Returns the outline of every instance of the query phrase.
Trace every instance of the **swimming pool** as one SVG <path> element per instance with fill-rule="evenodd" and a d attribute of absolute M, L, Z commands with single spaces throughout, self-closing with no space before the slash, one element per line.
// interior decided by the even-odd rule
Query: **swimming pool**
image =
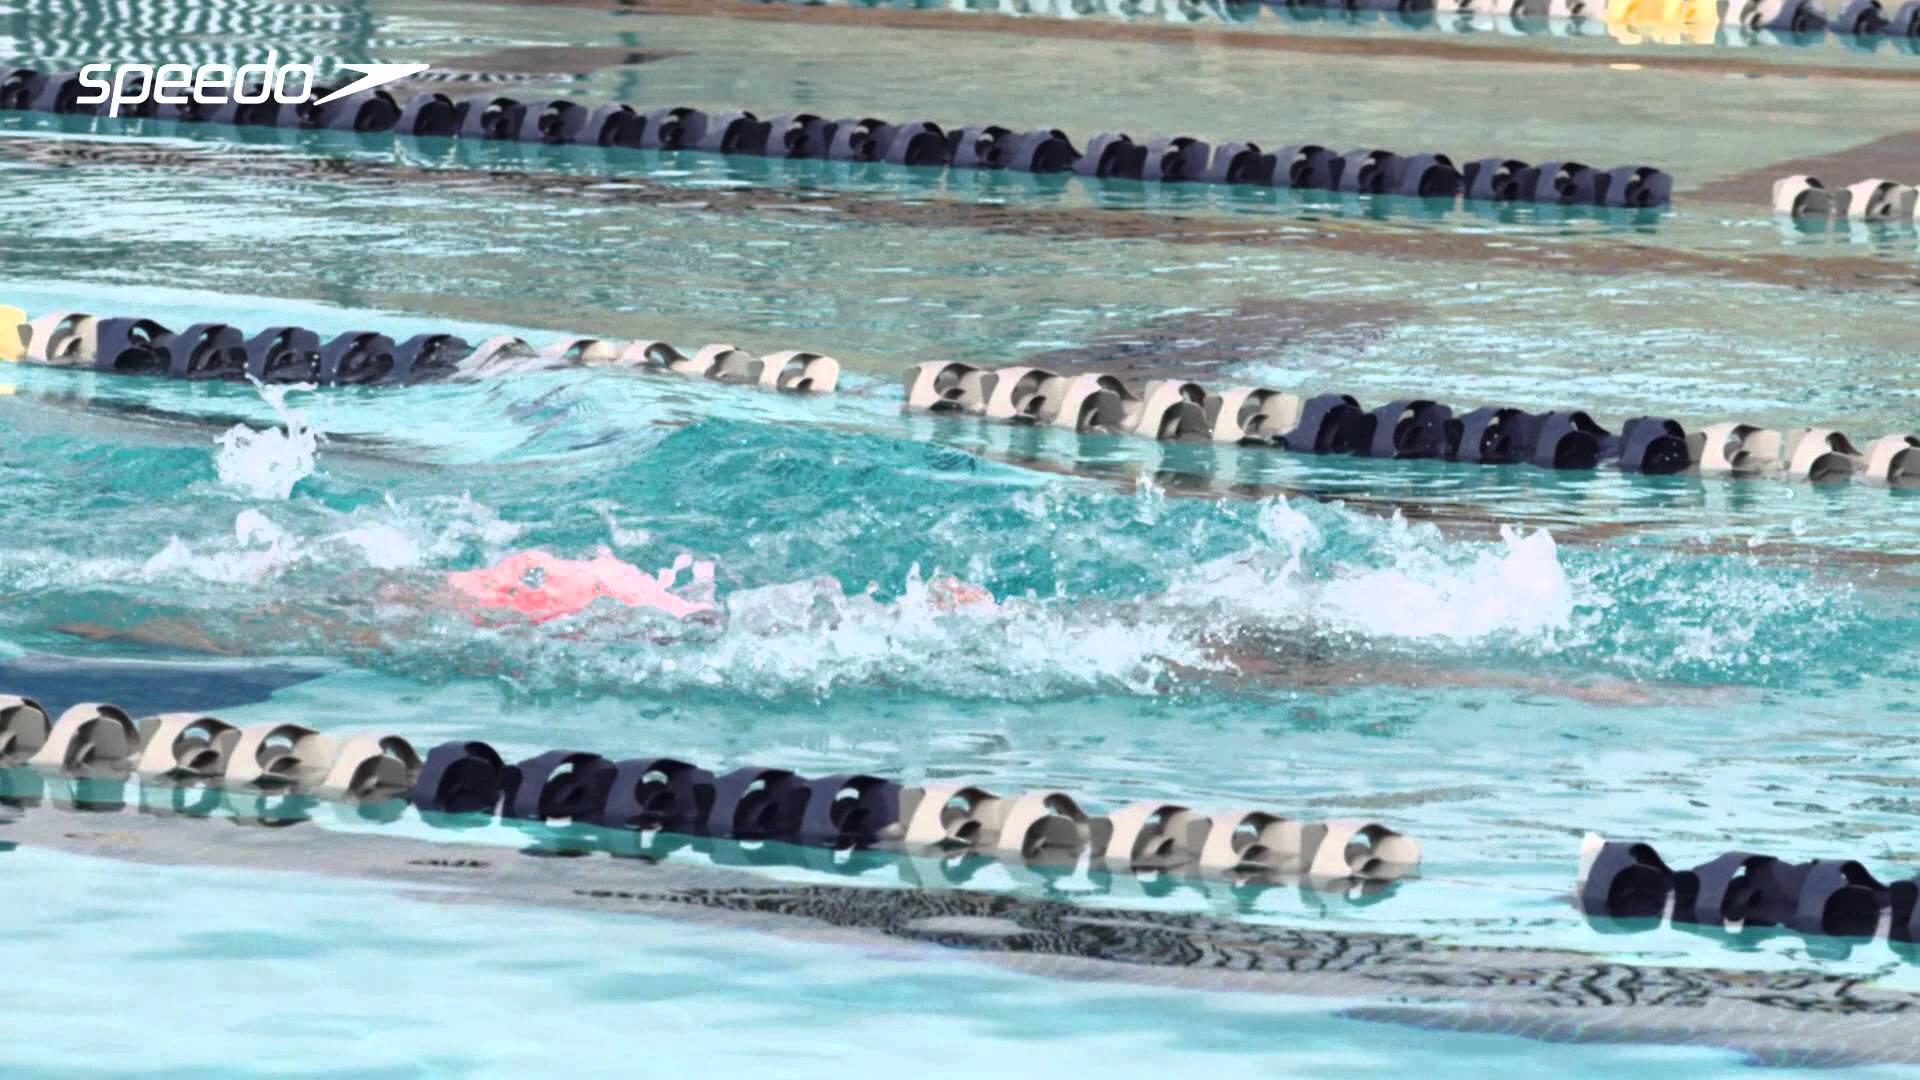
<path fill-rule="evenodd" d="M 1423 844 L 1419 874 L 1376 889 L 1250 888 L 983 864 L 960 876 L 926 858 L 764 859 L 722 844 L 562 859 L 585 840 L 497 823 L 459 830 L 312 807 L 289 829 L 237 828 L 248 812 L 76 814 L 56 787 L 0 810 L 5 873 L 33 903 L 0 940 L 21 1000 L 8 1064 L 37 1074 L 185 1070 L 426 1075 L 607 1069 L 647 1030 L 654 1061 L 813 1074 L 834 1067 L 1002 1071 L 1089 1060 L 1131 1076 L 1199 1066 L 1229 1074 L 1414 1064 L 1438 1072 L 1910 1064 L 1898 1024 L 1915 979 L 1903 948 L 1755 930 L 1717 935 L 1593 924 L 1569 900 L 1582 833 L 1652 840 L 1684 864 L 1732 847 L 1909 872 L 1912 764 L 1897 737 L 1920 708 L 1920 533 L 1913 490 L 1319 457 L 1013 428 L 900 410 L 899 372 L 921 360 L 1055 364 L 1448 400 L 1892 433 L 1920 426 L 1910 334 L 1920 240 L 1909 226 L 1794 228 L 1747 192 L 1785 160 L 1908 154 L 1899 116 L 1912 57 L 1837 49 L 1752 51 L 1606 43 L 1604 64 L 1556 76 L 1561 39 L 1482 59 L 1387 51 L 1376 57 L 1165 38 L 978 29 L 747 8 L 341 3 L 158 6 L 149 18 L 52 1 L 0 9 L 7 51 L 22 63 L 250 55 L 265 41 L 342 60 L 418 61 L 594 99 L 736 107 L 1266 138 L 1660 164 L 1677 177 L 1671 209 L 1618 216 L 1026 178 L 642 151 L 625 154 L 0 115 L 0 304 L 320 330 L 598 336 L 822 350 L 845 365 L 839 392 L 812 398 L 588 367 L 410 387 L 289 393 L 9 364 L 1 400 L 0 691 L 266 721 L 493 742 L 509 759 L 557 746 L 1018 790 L 1058 786 L 1103 809 L 1146 798 L 1385 821 Z M 492 623 L 414 601 L 445 576 L 529 547 L 586 556 L 602 545 L 643 568 L 712 559 L 726 620 L 688 624 L 609 605 L 555 624 Z M 950 611 L 925 586 L 945 574 L 985 587 L 996 604 Z M 1110 935 L 1053 934 L 1062 912 L 1098 912 Z M 1311 42 L 1352 33 L 1263 25 L 1247 32 Z M 1103 71 L 1126 71 L 1130 93 L 1087 92 Z M 1250 642 L 1260 662 L 1223 663 L 1218 642 Z"/>

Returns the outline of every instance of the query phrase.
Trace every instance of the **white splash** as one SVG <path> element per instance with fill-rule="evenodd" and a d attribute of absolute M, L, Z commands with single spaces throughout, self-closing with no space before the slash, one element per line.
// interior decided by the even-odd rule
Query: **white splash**
<path fill-rule="evenodd" d="M 1258 528 L 1271 545 L 1201 564 L 1175 582 L 1168 601 L 1181 606 L 1209 605 L 1246 620 L 1377 638 L 1474 640 L 1497 634 L 1539 638 L 1569 628 L 1576 600 L 1552 535 L 1544 530 L 1525 535 L 1503 526 L 1501 550 L 1448 543 L 1432 525 L 1410 526 L 1397 515 L 1388 526 L 1385 547 L 1393 562 L 1387 566 L 1365 566 L 1324 549 L 1325 538 L 1307 517 L 1280 499 L 1262 509 Z"/>
<path fill-rule="evenodd" d="M 368 567 L 383 570 L 396 570 L 418 566 L 422 561 L 420 548 L 404 530 L 392 524 L 370 524 L 340 531 L 328 538 L 355 550 Z"/>
<path fill-rule="evenodd" d="M 402 503 L 389 496 L 384 502 L 341 514 L 309 502 L 272 511 L 292 519 L 286 526 L 272 520 L 262 509 L 249 508 L 236 515 L 231 538 L 215 537 L 190 544 L 176 535 L 138 567 L 145 580 L 170 577 L 234 584 L 256 583 L 295 566 L 316 565 L 335 570 L 363 567 L 385 571 L 410 570 L 457 556 L 474 542 L 493 548 L 512 542 L 525 527 L 501 520 L 494 510 L 467 497 L 438 496 Z M 124 576 L 103 568 L 102 578 Z"/>
<path fill-rule="evenodd" d="M 175 576 L 187 576 L 207 581 L 235 584 L 260 582 L 302 557 L 302 547 L 297 539 L 256 510 L 249 509 L 237 514 L 234 525 L 234 546 L 229 549 L 199 554 L 177 536 L 171 537 L 163 547 L 143 564 L 140 575 L 147 580 Z"/>
<path fill-rule="evenodd" d="M 916 566 L 895 601 L 882 602 L 869 591 L 850 595 L 830 576 L 734 591 L 725 597 L 726 623 L 718 635 L 693 649 L 635 657 L 647 682 L 729 687 L 771 693 L 802 691 L 823 695 L 836 687 L 902 685 L 971 697 L 986 691 L 1017 698 L 1072 689 L 1150 693 L 1180 667 L 1226 669 L 1224 665 L 1170 621 L 1142 619 L 1131 606 L 1014 599 L 997 601 L 947 577 L 924 582 Z"/>
<path fill-rule="evenodd" d="M 1570 628 L 1575 600 L 1551 534 L 1543 529 L 1524 536 L 1511 527 L 1501 527 L 1504 552 L 1481 551 L 1470 565 L 1458 566 L 1431 550 L 1409 545 L 1397 552 L 1396 565 L 1336 581 L 1328 590 L 1330 620 L 1336 627 L 1378 637 L 1437 638 L 1466 641 L 1503 633 L 1518 637 L 1547 637 Z"/>
<path fill-rule="evenodd" d="M 257 391 L 282 421 L 282 426 L 257 431 L 239 423 L 217 438 L 215 465 L 219 483 L 255 499 L 288 500 L 296 483 L 315 472 L 322 434 L 310 424 L 304 412 L 288 407 L 285 400 L 290 391 L 313 391 L 312 385 L 270 386 L 253 381 Z"/>

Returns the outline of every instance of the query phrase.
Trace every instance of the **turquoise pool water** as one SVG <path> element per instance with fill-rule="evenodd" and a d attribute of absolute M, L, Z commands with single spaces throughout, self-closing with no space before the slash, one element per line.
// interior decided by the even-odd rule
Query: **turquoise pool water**
<path fill-rule="evenodd" d="M 1915 968 L 1887 945 L 1599 931 L 1567 903 L 1581 833 L 1652 838 L 1681 863 L 1739 845 L 1791 857 L 1856 856 L 1889 875 L 1912 873 L 1913 755 L 1901 738 L 1920 711 L 1920 500 L 1888 490 L 1330 460 L 1024 431 L 900 413 L 897 372 L 920 359 L 1118 358 L 1224 380 L 1600 412 L 1838 426 L 1870 436 L 1920 426 L 1909 290 L 1860 279 L 1857 258 L 1911 279 L 1913 233 L 1805 237 L 1756 208 L 1696 201 L 1644 220 L 1567 219 L 1064 184 L 955 185 L 916 174 L 667 155 L 620 160 L 307 136 L 292 141 L 0 116 L 0 303 L 262 326 L 644 337 L 822 349 L 848 364 L 841 394 L 812 401 L 602 370 L 533 373 L 488 382 L 288 395 L 9 365 L 0 397 L 0 690 L 27 685 L 51 704 L 107 690 L 151 713 L 191 691 L 222 717 L 489 739 L 510 755 L 570 744 L 607 753 L 1072 790 L 1103 808 L 1146 797 L 1382 819 L 1423 841 L 1422 875 L 1371 897 L 1184 885 L 1164 894 L 984 869 L 962 889 L 1471 946 L 1568 950 L 1620 965 L 1849 975 L 1876 989 L 1911 990 Z M 647 1031 L 658 1061 L 806 1075 L 849 1065 L 984 1073 L 1097 1060 L 1121 1075 L 1300 1073 L 1337 1068 L 1739 1071 L 1756 1062 L 1708 1030 L 1542 1039 L 1367 1020 L 1352 998 L 1001 966 L 930 944 L 505 903 L 331 872 L 149 864 L 22 843 L 0 865 L 37 914 L 0 935 L 27 1031 L 0 1055 L 23 1073 L 222 1072 L 451 1075 L 609 1068 Z M 244 4 L 192 43 L 245 50 L 261 32 L 345 58 L 448 60 L 547 49 L 519 67 L 563 66 L 568 49 L 685 51 L 632 65 L 600 56 L 565 85 L 584 95 L 1060 124 L 1080 133 L 1111 126 L 1098 95 L 1054 94 L 1060 67 L 1102 47 L 1052 38 L 993 85 L 923 83 L 888 62 L 919 30 L 824 31 L 816 26 L 550 8 Z M 1643 153 L 1705 181 L 1787 156 L 1796 132 L 1703 91 L 1694 117 L 1724 115 L 1696 145 L 1674 144 L 1681 127 L 1579 119 L 1592 97 L 1555 87 L 1545 109 L 1476 132 L 1472 109 L 1302 99 L 1281 119 L 1242 81 L 1199 120 L 1177 94 L 1128 98 L 1127 126 L 1190 124 L 1207 136 L 1314 125 L 1540 156 L 1571 141 L 1622 162 Z M 540 626 L 486 627 L 425 600 L 442 576 L 532 545 L 582 555 L 603 545 L 643 567 L 713 559 L 725 622 L 690 626 L 615 607 Z M 1313 61 L 1126 45 L 1151 87 Z M 320 814 L 298 828 L 452 843 L 412 815 L 380 824 Z M 994 594 L 989 610 L 941 611 L 921 583 L 956 574 Z M 48 57 L 53 11 L 13 4 L 15 53 Z M 1812 97 L 1800 80 L 1755 78 L 1741 92 L 1791 113 Z M 1460 89 L 1486 68 L 1409 59 L 1393 71 Z M 186 39 L 163 22 L 100 32 L 114 49 Z M 753 872 L 795 888 L 848 877 L 790 864 Z M 852 882 L 895 889 L 912 874 L 882 858 Z M 457 836 L 511 854 L 526 836 L 498 826 Z M 1193 230 L 1228 224 L 1258 238 L 1193 243 Z M 1430 995 L 1383 989 L 1364 1005 L 1418 1004 Z M 1819 133 L 1834 150 L 1880 132 Z M 1703 77 L 1643 71 L 1652 88 Z"/>
<path fill-rule="evenodd" d="M 76 965 L 128 972 L 130 978 L 84 992 L 69 982 L 28 976 L 16 1023 L 40 1034 L 9 1051 L 11 1069 L 65 1075 L 127 1069 L 130 1054 L 80 1030 L 74 1012 L 103 1008 L 123 1016 L 110 1030 L 139 1038 L 138 1067 L 153 1072 L 282 1075 L 298 1070 L 344 1075 L 550 1074 L 643 1056 L 646 1069 L 719 1068 L 805 1076 L 837 1069 L 928 1069 L 947 1075 L 1001 1075 L 1009 1066 L 1075 1068 L 1090 1058 L 1111 1058 L 1115 1075 L 1148 1076 L 1186 1068 L 1232 1077 L 1335 1068 L 1383 1069 L 1411 1061 L 1447 1077 L 1515 1067 L 1603 1077 L 1622 1067 L 1669 1067 L 1710 1076 L 1735 1068 L 1728 1055 L 1682 1047 L 1573 1047 L 1476 1034 L 1426 1034 L 1413 1044 L 1392 1027 L 1342 1018 L 1293 999 L 1056 979 L 994 970 L 933 946 L 864 951 L 634 918 L 448 907 L 321 878 L 155 871 L 33 854 L 10 872 L 45 882 L 48 906 L 86 917 L 84 927 L 57 924 L 34 936 L 32 947 Z M 210 1048 L 243 1043 L 275 1031 L 273 1048 L 249 1062 Z M 220 911 L 216 929 L 164 917 L 185 905 Z M 938 1066 L 924 1038 L 902 1039 L 901 1031 L 938 1026 Z M 213 971 L 234 988 L 208 1013 Z"/>

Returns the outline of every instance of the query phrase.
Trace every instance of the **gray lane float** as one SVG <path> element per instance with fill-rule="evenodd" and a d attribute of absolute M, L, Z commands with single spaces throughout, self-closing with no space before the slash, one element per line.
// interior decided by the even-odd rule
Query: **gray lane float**
<path fill-rule="evenodd" d="M 1840 188 L 1829 188 L 1818 178 L 1803 173 L 1776 179 L 1772 191 L 1772 204 L 1776 213 L 1798 219 L 1834 219 L 1883 224 L 1914 224 L 1920 217 L 1920 190 L 1913 185 L 1882 178 L 1868 178 Z"/>
<path fill-rule="evenodd" d="M 1724 8 L 1723 25 L 1755 34 L 1766 33 L 1787 35 L 1791 38 L 1824 33 L 1829 25 L 1819 0 L 1733 0 Z"/>
<path fill-rule="evenodd" d="M 1467 199 L 1503 202 L 1518 201 L 1529 198 L 1534 190 L 1537 173 L 1524 162 L 1512 159 L 1488 158 L 1470 162 L 1463 171 L 1463 182 Z"/>
<path fill-rule="evenodd" d="M 1452 410 L 1447 406 L 1430 401 L 1402 399 L 1376 409 L 1368 416 L 1373 435 L 1363 451 L 1367 456 L 1387 458 L 1430 458 L 1445 456 L 1447 444 L 1447 425 L 1452 419 Z"/>
<path fill-rule="evenodd" d="M 1670 419 L 1655 417 L 1638 417 L 1624 422 L 1620 435 L 1603 446 L 1603 452 L 1623 470 L 1661 475 L 1685 471 L 1692 462 L 1687 434 L 1679 423 Z"/>
<path fill-rule="evenodd" d="M 323 385 L 361 385 L 385 382 L 395 366 L 394 341 L 387 336 L 370 332 L 350 331 L 338 335 L 321 348 L 318 381 Z"/>
<path fill-rule="evenodd" d="M 754 840 L 775 840 L 791 838 L 796 835 L 812 793 L 804 778 L 789 770 L 746 766 L 716 777 L 708 815 L 701 834 L 727 839 Z"/>
<path fill-rule="evenodd" d="M 160 361 L 156 347 L 157 340 L 169 332 L 158 323 L 144 318 L 106 318 L 98 321 L 94 327 L 92 360 L 94 369 L 122 374 L 166 374 L 167 368 Z"/>
<path fill-rule="evenodd" d="M 1308 399 L 1303 405 L 1297 426 L 1291 431 L 1279 435 L 1276 444 L 1296 453 L 1349 455 L 1360 452 L 1368 443 L 1367 414 L 1362 411 L 1356 398 L 1343 394 L 1322 394 Z"/>
<path fill-rule="evenodd" d="M 693 835 L 704 825 L 712 808 L 715 778 L 712 772 L 676 758 L 635 758 L 617 763 L 604 806 L 592 820 L 612 828 L 649 830 L 654 829 Z M 447 744 L 442 748 L 457 747 L 463 756 L 472 757 L 483 743 Z M 421 805 L 420 786 L 415 787 L 414 804 Z"/>
<path fill-rule="evenodd" d="M 177 334 L 164 334 L 154 342 L 156 357 L 168 376 L 181 379 L 227 379 L 243 376 L 247 363 L 245 343 L 240 331 L 226 324 L 200 322 Z"/>
<path fill-rule="evenodd" d="M 1846 0 L 1841 10 L 1829 23 L 1829 28 L 1838 34 L 1877 35 L 1886 31 L 1891 21 L 1879 0 Z"/>
<path fill-rule="evenodd" d="M 591 820 L 604 810 L 616 771 L 612 763 L 597 754 L 566 750 L 553 750 L 522 761 L 507 770 L 503 779 L 501 816 L 537 821 L 560 819 Z"/>

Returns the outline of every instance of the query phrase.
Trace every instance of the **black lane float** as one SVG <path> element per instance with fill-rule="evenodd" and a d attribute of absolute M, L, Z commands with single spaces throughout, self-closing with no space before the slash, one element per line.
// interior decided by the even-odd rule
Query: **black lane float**
<path fill-rule="evenodd" d="M 1659 207 L 1671 200 L 1672 177 L 1645 163 L 1598 169 L 1570 159 L 1536 164 L 1497 156 L 1458 164 L 1438 151 L 1404 154 L 1371 146 L 1342 151 L 1311 143 L 1281 145 L 1272 153 L 1253 141 L 1229 141 L 1217 147 L 1190 135 L 1137 139 L 1120 131 L 1097 134 L 1081 150 L 1058 128 L 1024 131 L 988 124 L 946 129 L 927 119 L 894 122 L 868 117 L 827 118 L 809 113 L 781 113 L 763 121 L 755 112 L 736 110 L 713 115 L 685 105 L 644 110 L 617 102 L 592 108 L 567 98 L 518 99 L 492 92 L 458 99 L 428 90 L 402 98 L 374 88 L 319 105 L 175 106 L 138 102 L 124 115 L 181 121 L 564 145 L 568 144 L 897 164 L 906 166 L 1075 174 L 1092 178 L 1160 183 L 1193 182 L 1323 190 L 1358 194 L 1634 208 Z M 0 109 L 74 115 L 102 115 L 105 103 L 83 103 L 79 73 L 19 68 L 0 73 Z"/>
<path fill-rule="evenodd" d="M 1818 859 L 1797 863 L 1760 853 L 1733 850 L 1686 869 L 1672 869 L 1650 843 L 1609 841 L 1590 835 L 1584 845 L 1577 885 L 1577 904 L 1590 919 L 1667 920 L 1675 925 L 1714 929 L 1783 928 L 1808 936 L 1872 938 L 1884 931 L 1893 942 L 1920 943 L 1920 877 L 1884 885 L 1858 860 Z"/>

